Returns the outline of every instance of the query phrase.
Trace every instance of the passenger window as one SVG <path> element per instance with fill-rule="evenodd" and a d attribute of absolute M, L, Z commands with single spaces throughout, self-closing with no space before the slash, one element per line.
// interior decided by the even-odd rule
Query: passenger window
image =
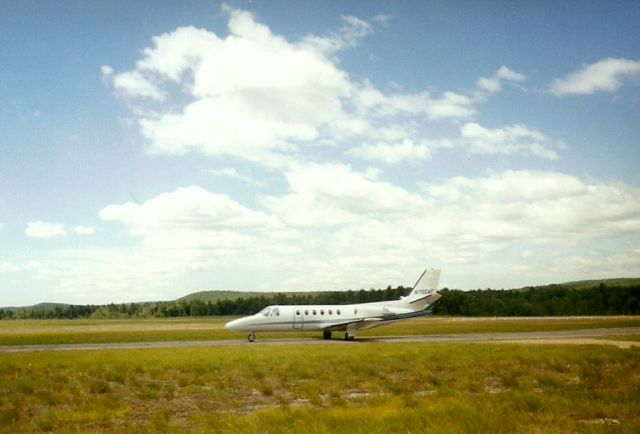
<path fill-rule="evenodd" d="M 337 315 L 341 315 L 340 309 L 337 309 L 336 313 L 337 311 Z"/>
<path fill-rule="evenodd" d="M 305 315 L 309 315 L 309 311 L 307 310 L 305 310 L 304 313 Z"/>
<path fill-rule="evenodd" d="M 324 315 L 324 310 L 320 310 L 320 314 L 323 315 Z"/>
<path fill-rule="evenodd" d="M 300 315 L 300 310 L 296 310 L 296 315 Z"/>
<path fill-rule="evenodd" d="M 332 315 L 332 311 L 333 310 L 329 309 L 328 314 L 331 315 Z"/>
<path fill-rule="evenodd" d="M 312 311 L 313 315 L 316 315 L 316 310 L 315 309 Z"/>

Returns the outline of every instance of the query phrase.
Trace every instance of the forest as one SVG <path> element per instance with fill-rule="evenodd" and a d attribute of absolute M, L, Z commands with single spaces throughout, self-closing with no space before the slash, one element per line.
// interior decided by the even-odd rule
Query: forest
<path fill-rule="evenodd" d="M 640 315 L 640 283 L 627 284 L 614 282 L 608 283 L 595 283 L 591 285 L 553 285 L 506 290 L 483 289 L 464 291 L 444 288 L 438 291 L 443 296 L 433 307 L 433 315 L 460 316 L 560 316 L 583 315 Z M 102 319 L 175 317 L 229 315 L 250 315 L 269 305 L 332 304 L 347 304 L 389 300 L 394 300 L 409 293 L 411 289 L 401 286 L 394 288 L 390 286 L 384 289 L 337 291 L 298 293 L 280 293 L 231 299 L 205 300 L 198 298 L 172 301 L 99 305 L 58 305 L 22 308 L 0 308 L 0 319 L 72 319 L 79 318 Z"/>

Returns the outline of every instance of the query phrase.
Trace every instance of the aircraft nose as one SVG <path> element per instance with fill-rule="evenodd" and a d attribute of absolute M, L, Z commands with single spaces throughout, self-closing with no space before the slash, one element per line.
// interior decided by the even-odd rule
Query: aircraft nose
<path fill-rule="evenodd" d="M 239 319 L 233 320 L 226 323 L 224 327 L 228 330 L 238 330 L 240 327 L 243 321 L 242 320 L 244 319 L 241 318 Z"/>

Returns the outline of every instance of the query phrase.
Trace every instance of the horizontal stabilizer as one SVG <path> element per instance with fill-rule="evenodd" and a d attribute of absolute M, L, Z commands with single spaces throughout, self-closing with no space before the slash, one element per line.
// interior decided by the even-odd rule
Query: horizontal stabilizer
<path fill-rule="evenodd" d="M 410 300 L 409 303 L 411 304 L 419 302 L 426 302 L 428 306 L 434 303 L 442 297 L 442 295 L 434 292 L 434 293 Z"/>

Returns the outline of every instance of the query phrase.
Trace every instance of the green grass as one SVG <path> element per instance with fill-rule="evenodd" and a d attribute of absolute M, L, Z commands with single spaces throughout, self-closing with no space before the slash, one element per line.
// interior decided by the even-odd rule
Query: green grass
<path fill-rule="evenodd" d="M 640 432 L 640 350 L 588 345 L 573 346 L 475 345 L 443 344 L 420 345 L 356 343 L 352 345 L 179 349 L 113 350 L 0 354 L 0 432 L 178 432 L 369 432 Z"/>
<path fill-rule="evenodd" d="M 206 318 L 155 319 L 137 320 L 30 320 L 0 321 L 0 345 L 55 344 L 170 341 L 185 341 L 231 339 L 240 340 L 245 339 L 246 334 L 241 332 L 231 332 L 224 329 L 224 324 L 231 317 L 212 317 Z M 614 327 L 640 327 L 640 317 L 622 317 L 515 318 L 490 318 L 432 317 L 409 320 L 362 332 L 360 336 L 396 336 L 436 334 L 543 331 Z M 270 332 L 258 334 L 259 339 L 295 338 L 320 338 L 320 332 Z"/>
<path fill-rule="evenodd" d="M 606 339 L 620 340 L 623 341 L 640 341 L 640 334 L 633 334 L 629 335 L 620 335 L 606 336 Z"/>

